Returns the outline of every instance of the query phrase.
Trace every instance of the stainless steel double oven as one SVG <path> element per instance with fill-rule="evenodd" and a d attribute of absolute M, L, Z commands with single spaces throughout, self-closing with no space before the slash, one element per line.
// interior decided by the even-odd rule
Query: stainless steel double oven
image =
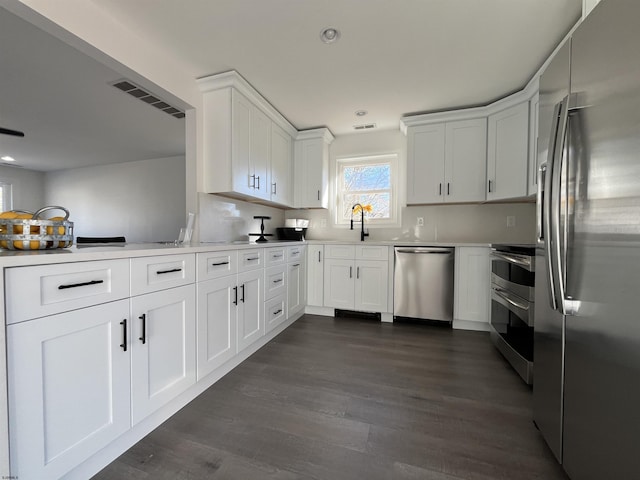
<path fill-rule="evenodd" d="M 508 245 L 498 244 L 491 247 L 491 337 L 494 344 L 528 385 L 533 383 L 533 332 L 535 288 L 535 247 L 531 245 Z"/>

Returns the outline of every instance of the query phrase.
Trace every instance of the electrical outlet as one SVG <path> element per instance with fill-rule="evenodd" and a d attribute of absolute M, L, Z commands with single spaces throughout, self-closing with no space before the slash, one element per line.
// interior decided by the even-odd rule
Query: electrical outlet
<path fill-rule="evenodd" d="M 507 221 L 507 227 L 515 227 L 516 225 L 516 217 L 514 216 L 508 216 L 506 217 Z"/>
<path fill-rule="evenodd" d="M 417 221 L 416 226 L 420 227 L 424 226 L 424 217 L 417 217 Z"/>

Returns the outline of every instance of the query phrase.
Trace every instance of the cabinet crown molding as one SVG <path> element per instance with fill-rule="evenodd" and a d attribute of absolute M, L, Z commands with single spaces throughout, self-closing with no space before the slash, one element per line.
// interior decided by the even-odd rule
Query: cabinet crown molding
<path fill-rule="evenodd" d="M 312 129 L 307 130 L 299 131 L 295 137 L 295 140 L 302 140 L 311 139 L 322 138 L 326 144 L 331 144 L 335 138 L 330 130 L 325 127 L 320 128 Z"/>
<path fill-rule="evenodd" d="M 298 133 L 297 129 L 272 105 L 248 82 L 235 70 L 199 78 L 196 80 L 198 87 L 203 94 L 213 91 L 229 88 L 233 88 L 240 92 L 259 108 L 294 139 L 297 137 Z"/>

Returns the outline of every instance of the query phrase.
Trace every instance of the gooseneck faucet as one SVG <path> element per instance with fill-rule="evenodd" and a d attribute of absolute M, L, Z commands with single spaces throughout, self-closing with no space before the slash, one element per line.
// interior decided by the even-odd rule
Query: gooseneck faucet
<path fill-rule="evenodd" d="M 354 221 L 353 218 L 354 212 L 356 207 L 360 206 L 361 218 L 361 233 L 360 235 L 361 241 L 365 241 L 365 237 L 369 236 L 369 233 L 364 231 L 364 218 L 365 212 L 364 207 L 359 203 L 353 204 L 350 223 L 350 229 L 353 230 L 353 225 Z"/>

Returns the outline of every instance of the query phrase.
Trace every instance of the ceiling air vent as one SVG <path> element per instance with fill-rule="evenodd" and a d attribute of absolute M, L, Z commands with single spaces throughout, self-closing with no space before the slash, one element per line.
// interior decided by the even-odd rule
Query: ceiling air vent
<path fill-rule="evenodd" d="M 111 85 L 128 94 L 148 104 L 153 106 L 166 113 L 176 118 L 185 118 L 185 112 L 169 104 L 158 98 L 132 82 L 128 80 L 123 79 L 112 83 Z"/>
<path fill-rule="evenodd" d="M 356 130 L 364 130 L 376 128 L 376 124 L 374 123 L 371 123 L 367 124 L 355 125 L 352 127 Z"/>

